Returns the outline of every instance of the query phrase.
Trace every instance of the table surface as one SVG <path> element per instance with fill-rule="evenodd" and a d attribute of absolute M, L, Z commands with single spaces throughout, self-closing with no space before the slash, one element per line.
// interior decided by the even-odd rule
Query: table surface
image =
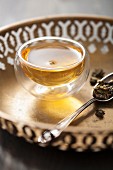
<path fill-rule="evenodd" d="M 94 170 L 92 169 L 101 170 L 113 170 L 113 151 L 108 150 L 96 153 L 88 152 L 79 153 L 72 151 L 63 151 L 57 150 L 53 148 L 41 148 L 35 144 L 31 144 L 27 142 L 23 139 L 11 135 L 7 132 L 3 130 L 0 130 L 0 170 L 71 170 L 80 169 Z M 59 14 L 76 14 L 101 15 L 113 17 L 113 0 L 18 0 L 20 1 L 12 0 L 0 0 L 0 27 L 22 20 L 31 18 L 43 16 L 47 16 Z"/>

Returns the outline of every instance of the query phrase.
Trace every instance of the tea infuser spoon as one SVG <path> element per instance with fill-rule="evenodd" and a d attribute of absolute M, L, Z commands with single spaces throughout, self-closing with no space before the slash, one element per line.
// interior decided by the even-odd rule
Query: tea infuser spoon
<path fill-rule="evenodd" d="M 82 111 L 94 102 L 97 101 L 104 102 L 111 101 L 109 100 L 113 99 L 113 72 L 109 74 L 102 78 L 95 86 L 93 92 L 93 98 L 91 99 L 83 105 L 77 110 L 70 115 L 66 117 L 60 121 L 50 130 L 45 130 L 38 138 L 38 142 L 42 143 L 46 143 L 51 141 L 53 139 L 58 137 L 67 127 Z M 100 92 L 101 90 L 102 92 L 102 87 L 105 92 L 105 94 L 101 93 L 98 94 L 99 88 L 100 86 L 101 88 Z M 111 80 L 111 86 L 109 86 L 108 82 L 110 82 Z"/>

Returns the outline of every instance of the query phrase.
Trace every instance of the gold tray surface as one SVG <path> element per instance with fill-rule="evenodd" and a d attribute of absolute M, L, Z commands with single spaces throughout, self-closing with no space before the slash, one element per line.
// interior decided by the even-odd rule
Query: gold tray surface
<path fill-rule="evenodd" d="M 73 112 L 92 97 L 92 87 L 90 84 L 88 79 L 85 85 L 79 93 L 64 99 L 53 101 L 45 101 L 37 99 L 26 91 L 17 83 L 14 72 L 14 60 L 16 52 L 21 44 L 33 38 L 44 36 L 60 36 L 69 38 L 74 39 L 82 43 L 87 49 L 90 55 L 91 69 L 90 76 L 93 70 L 97 68 L 102 68 L 106 74 L 113 71 L 113 19 L 111 18 L 98 17 L 78 16 L 56 16 L 50 17 L 30 20 L 14 24 L 0 29 L 0 124 L 2 128 L 18 136 L 24 137 L 27 140 L 31 142 L 37 142 L 38 137 L 42 132 L 45 128 L 50 128 L 56 123 L 67 115 Z M 46 145 L 53 146 L 63 150 L 71 149 L 78 150 L 83 150 L 90 149 L 96 151 L 96 150 L 105 149 L 108 147 L 113 148 L 113 101 L 106 103 L 97 103 L 93 104 L 88 108 L 80 114 L 80 115 L 65 131 L 59 138 L 50 143 Z M 103 120 L 99 120 L 95 115 L 95 110 L 98 108 L 102 108 L 106 113 Z"/>

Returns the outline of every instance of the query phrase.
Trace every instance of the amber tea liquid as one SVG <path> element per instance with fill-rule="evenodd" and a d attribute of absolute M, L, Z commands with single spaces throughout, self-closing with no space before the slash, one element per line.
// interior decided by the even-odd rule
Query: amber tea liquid
<path fill-rule="evenodd" d="M 57 86 L 71 82 L 72 82 L 83 72 L 84 66 L 84 61 L 83 54 L 81 48 L 75 46 L 71 44 L 66 42 L 67 43 L 61 42 L 57 42 L 53 41 L 53 43 L 47 42 L 45 41 L 41 42 L 41 41 L 31 46 L 30 45 L 26 48 L 24 50 L 23 49 L 21 54 L 23 59 L 27 61 L 28 62 L 21 62 L 21 66 L 24 72 L 27 76 L 27 77 L 31 79 L 37 83 L 46 86 Z"/>

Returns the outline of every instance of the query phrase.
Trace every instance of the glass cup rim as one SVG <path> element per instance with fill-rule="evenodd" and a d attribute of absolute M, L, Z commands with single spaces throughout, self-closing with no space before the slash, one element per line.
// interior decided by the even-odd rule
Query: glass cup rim
<path fill-rule="evenodd" d="M 17 56 L 27 65 L 32 66 L 30 67 L 44 70 L 55 70 L 53 69 L 58 70 L 64 70 L 72 68 L 80 63 L 85 58 L 86 52 L 84 46 L 75 40 L 74 40 L 67 38 L 62 37 L 50 36 L 42 36 L 44 37 L 40 37 L 32 39 L 28 41 L 21 45 L 17 52 Z M 74 44 L 78 46 L 82 49 L 83 54 L 82 56 L 82 60 L 76 63 L 71 64 L 57 68 L 49 68 L 40 66 L 33 64 L 28 61 L 27 61 L 22 57 L 21 53 L 24 48 L 31 44 L 35 42 L 42 41 L 44 40 L 59 40 L 69 42 Z"/>

